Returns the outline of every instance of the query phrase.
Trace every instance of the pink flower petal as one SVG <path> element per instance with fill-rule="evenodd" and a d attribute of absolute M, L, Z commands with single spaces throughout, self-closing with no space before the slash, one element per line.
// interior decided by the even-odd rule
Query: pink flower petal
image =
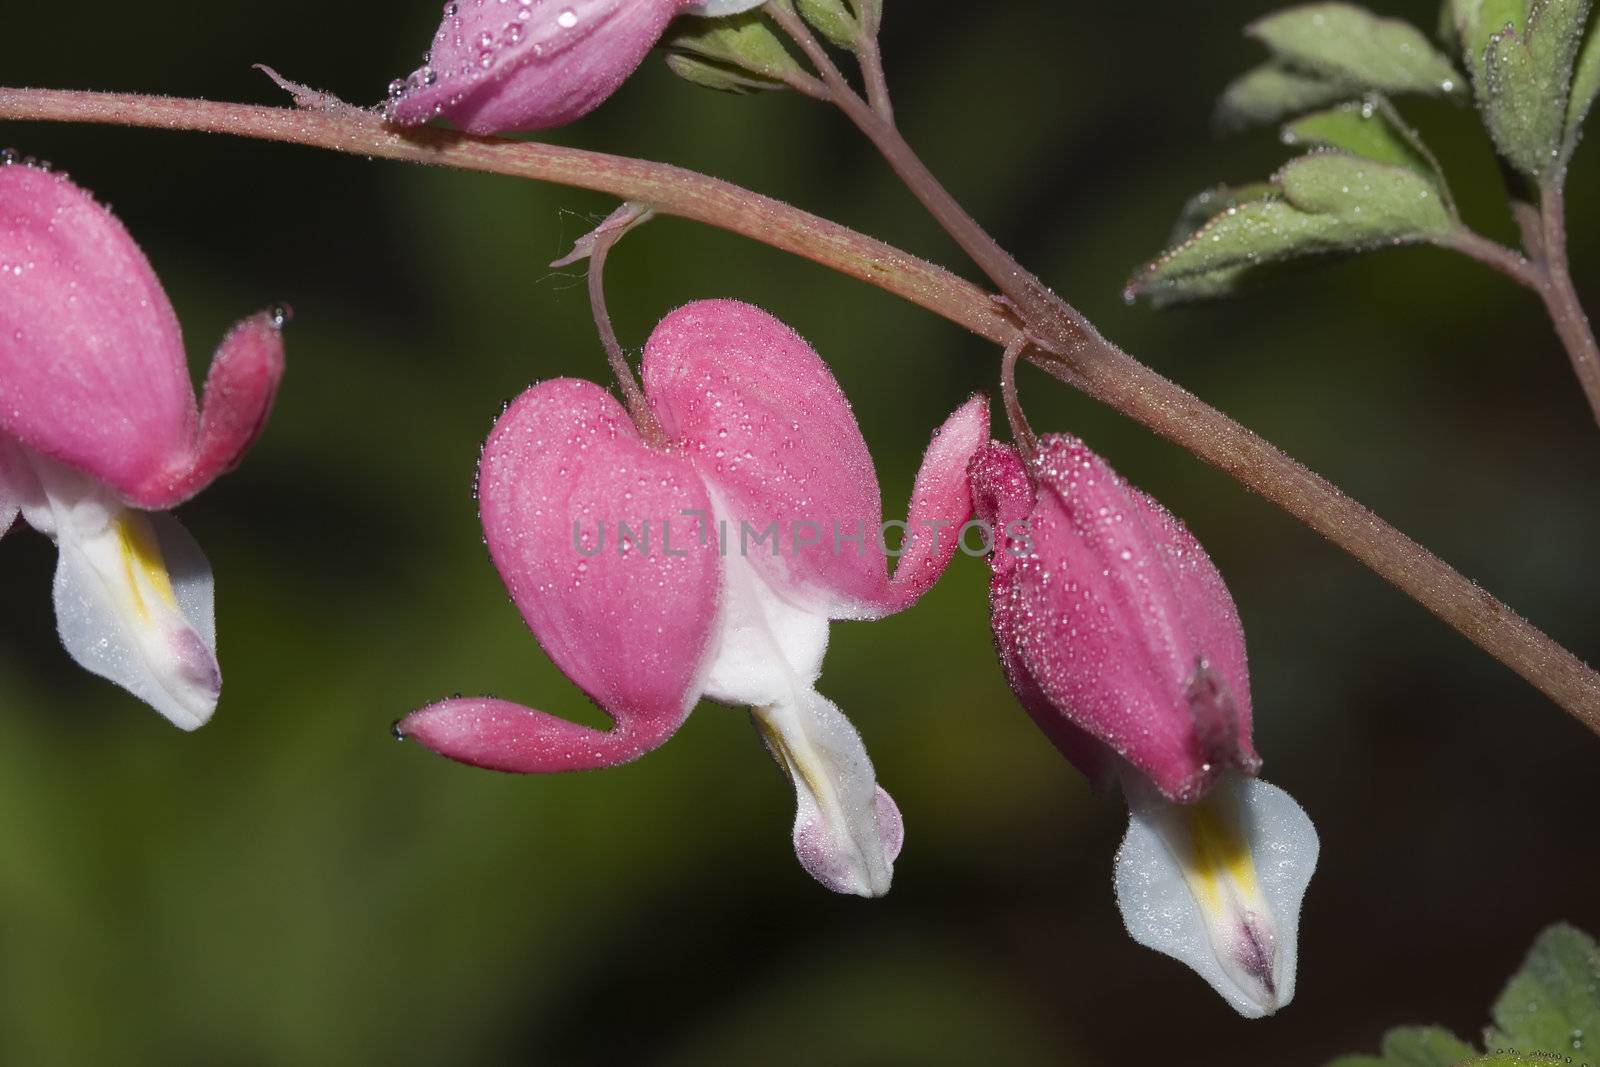
<path fill-rule="evenodd" d="M 699 694 L 697 680 L 708 653 L 721 576 L 715 540 L 699 541 L 700 520 L 683 512 L 709 513 L 709 498 L 693 468 L 682 456 L 646 447 L 619 402 L 593 383 L 565 379 L 543 382 L 524 393 L 498 421 L 484 449 L 479 485 L 482 520 L 490 553 L 515 603 L 547 654 L 616 724 L 609 733 L 489 698 L 447 701 L 416 712 L 398 725 L 401 732 L 452 758 L 500 770 L 537 773 L 607 766 L 634 758 L 664 741 L 680 726 Z M 621 524 L 633 535 L 624 551 Z"/>
<path fill-rule="evenodd" d="M 1002 670 L 1016 698 L 1036 724 L 1066 758 L 1098 788 L 1107 788 L 1114 779 L 1114 761 L 1107 747 L 1064 715 L 1041 689 L 1023 661 L 1023 650 L 1036 620 L 1030 617 L 1012 579 L 1020 555 L 1028 551 L 1025 528 L 1035 505 L 1035 493 L 1021 459 L 1012 447 L 991 442 L 974 457 L 970 470 L 976 517 L 988 523 L 995 537 L 990 588 L 992 629 Z"/>
<path fill-rule="evenodd" d="M 0 430 L 41 453 L 98 478 L 138 507 L 163 510 L 189 497 L 237 460 L 264 420 L 282 370 L 281 340 L 265 315 L 246 321 L 231 334 L 215 367 L 204 420 L 197 408 L 176 317 L 146 258 L 116 218 L 65 177 L 29 166 L 0 166 Z"/>
<path fill-rule="evenodd" d="M 975 394 L 937 430 L 925 454 L 915 482 L 907 520 L 907 534 L 891 580 L 875 591 L 861 590 L 858 594 L 859 618 L 879 618 L 910 607 L 937 582 L 958 549 L 963 525 L 974 515 L 968 472 L 969 463 L 989 437 L 989 415 L 987 397 Z"/>
<path fill-rule="evenodd" d="M 692 4 L 692 0 L 453 0 L 445 5 L 445 14 L 425 65 L 393 88 L 386 117 L 399 124 L 414 126 L 440 116 L 471 133 L 486 134 L 549 128 L 569 123 L 598 107 L 638 67 L 673 18 Z"/>
<path fill-rule="evenodd" d="M 730 531 L 730 552 L 739 550 L 743 531 L 745 551 L 768 582 L 797 604 L 827 615 L 842 607 L 842 592 L 877 588 L 883 581 L 886 557 L 878 538 L 882 518 L 879 489 L 873 464 L 849 404 L 827 367 L 805 340 L 773 316 L 750 305 L 730 300 L 705 300 L 681 307 L 661 321 L 646 344 L 642 368 L 645 392 L 666 433 L 681 445 L 742 531 Z M 775 527 L 776 538 L 756 544 L 755 536 Z M 835 529 L 841 538 L 835 552 Z"/>
<path fill-rule="evenodd" d="M 631 762 L 665 742 L 681 723 L 683 715 L 617 719 L 618 727 L 606 732 L 515 703 L 487 697 L 450 699 L 418 709 L 396 725 L 397 736 L 417 742 L 453 760 L 481 768 L 512 773 L 551 773 L 602 768 Z"/>
<path fill-rule="evenodd" d="M 822 359 L 799 335 L 765 311 L 736 301 L 716 300 L 692 303 L 665 317 L 650 338 L 643 359 L 644 389 L 667 434 L 680 443 L 730 515 L 729 551 L 744 551 L 769 583 L 800 607 L 833 617 L 875 617 L 905 608 L 933 583 L 955 550 L 955 533 L 971 512 L 965 474 L 967 459 L 987 435 L 987 405 L 976 397 L 954 415 L 929 449 L 913 500 L 912 523 L 939 518 L 950 524 L 936 549 L 931 531 L 913 540 L 892 584 L 888 578 L 880 494 L 873 463 L 847 400 Z"/>
<path fill-rule="evenodd" d="M 198 432 L 186 465 L 141 486 L 129 496 L 145 508 L 168 508 L 187 499 L 236 466 L 264 428 L 285 366 L 280 311 L 262 312 L 235 325 L 226 336 L 211 365 L 206 380 Z"/>
<path fill-rule="evenodd" d="M 126 490 L 161 474 L 185 453 L 198 427 L 198 414 L 186 368 L 178 321 L 146 258 L 118 220 L 65 177 L 26 165 L 0 166 L 0 428 L 35 449 Z"/>
<path fill-rule="evenodd" d="M 1073 437 L 1044 437 L 1034 467 L 1039 492 L 1029 529 L 1034 553 L 1017 561 L 1012 577 L 1012 610 L 1018 613 L 1017 658 L 1040 692 L 1072 723 L 1100 740 L 1149 777 L 1169 799 L 1183 803 L 1199 798 L 1221 772 L 1234 765 L 1250 773 L 1260 765 L 1250 741 L 1250 699 L 1242 629 L 1232 599 L 1210 559 L 1181 524 L 1150 497 L 1126 484 L 1106 463 Z"/>

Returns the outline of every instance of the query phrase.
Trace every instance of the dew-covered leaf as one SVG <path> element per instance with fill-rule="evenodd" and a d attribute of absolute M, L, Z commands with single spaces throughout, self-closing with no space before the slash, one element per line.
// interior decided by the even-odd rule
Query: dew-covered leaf
<path fill-rule="evenodd" d="M 1285 144 L 1337 148 L 1362 157 L 1415 170 L 1443 189 L 1443 179 L 1436 162 L 1413 129 L 1407 126 L 1388 102 L 1379 96 L 1306 116 L 1286 126 L 1282 132 Z"/>
<path fill-rule="evenodd" d="M 1213 218 L 1246 202 L 1263 200 L 1280 194 L 1280 190 L 1268 181 L 1237 186 L 1219 185 L 1196 194 L 1185 204 L 1169 236 L 1168 245 L 1175 246 L 1183 242 Z"/>
<path fill-rule="evenodd" d="M 1507 27 L 1520 28 L 1526 24 L 1530 0 L 1447 0 L 1446 13 L 1450 26 L 1452 42 L 1465 57 L 1470 72 L 1476 77 L 1480 71 L 1483 57 L 1492 36 Z"/>
<path fill-rule="evenodd" d="M 1150 289 L 1141 288 L 1137 277 L 1123 295 L 1130 300 L 1147 294 L 1155 306 L 1163 307 L 1178 303 L 1218 299 L 1236 295 L 1249 284 L 1256 282 L 1271 269 L 1246 262 L 1171 278 Z M 1198 193 L 1186 203 L 1174 225 L 1167 242 L 1169 248 L 1177 248 L 1210 221 L 1247 203 L 1281 196 L 1281 191 L 1270 183 L 1253 183 L 1239 186 L 1220 185 Z"/>
<path fill-rule="evenodd" d="M 1575 65 L 1590 7 L 1590 0 L 1532 0 L 1525 22 L 1505 24 L 1491 33 L 1473 78 L 1480 111 L 1500 155 L 1526 176 L 1538 179 L 1560 164 L 1568 144 L 1570 92 Z M 1469 39 L 1480 39 L 1487 23 L 1476 24 Z M 1482 18 L 1490 7 L 1486 0 L 1477 17 Z"/>
<path fill-rule="evenodd" d="M 749 94 L 766 91 L 782 90 L 788 87 L 784 83 L 754 76 L 736 68 L 726 66 L 685 53 L 669 52 L 664 59 L 668 68 L 679 77 L 694 84 L 720 91 L 738 94 Z"/>
<path fill-rule="evenodd" d="M 846 0 L 796 0 L 796 7 L 803 18 L 834 45 L 847 50 L 853 50 L 859 46 L 861 39 L 861 28 L 858 18 Z"/>
<path fill-rule="evenodd" d="M 1222 94 L 1217 107 L 1217 124 L 1227 130 L 1278 121 L 1286 117 L 1358 97 L 1362 94 L 1361 88 L 1353 83 L 1328 79 L 1290 69 L 1280 64 L 1270 62 L 1255 68 L 1233 81 Z"/>
<path fill-rule="evenodd" d="M 1380 17 L 1352 4 L 1328 2 L 1300 5 L 1265 16 L 1249 26 L 1246 32 L 1263 42 L 1281 63 L 1326 79 L 1386 93 L 1412 92 L 1433 95 L 1450 95 L 1464 91 L 1463 80 L 1449 59 L 1434 47 L 1422 32 L 1406 22 Z"/>
<path fill-rule="evenodd" d="M 1274 178 L 1277 194 L 1239 202 L 1223 210 L 1180 243 L 1135 275 L 1124 293 L 1130 300 L 1144 294 L 1161 303 L 1225 295 L 1237 289 L 1244 272 L 1258 266 L 1321 253 L 1360 251 L 1385 246 L 1445 239 L 1456 229 L 1456 222 L 1433 183 L 1409 168 L 1367 160 L 1342 152 L 1318 152 L 1288 163 Z"/>
<path fill-rule="evenodd" d="M 663 40 L 669 67 L 681 77 L 700 85 L 725 91 L 748 92 L 785 88 L 785 77 L 803 74 L 804 70 L 757 10 L 738 15 L 713 18 L 686 17 L 678 19 Z"/>
<path fill-rule="evenodd" d="M 1572 85 L 1567 124 L 1567 151 L 1569 155 L 1575 146 L 1579 132 L 1590 110 L 1600 95 L 1600 19 L 1597 19 L 1578 58 Z"/>
<path fill-rule="evenodd" d="M 1454 1067 L 1479 1055 L 1478 1051 L 1446 1030 L 1438 1027 L 1403 1027 L 1389 1031 L 1383 1038 L 1380 1055 L 1355 1055 L 1342 1057 L 1330 1063 L 1326 1067 Z"/>
<path fill-rule="evenodd" d="M 1600 949 L 1591 937 L 1570 925 L 1558 924 L 1542 932 L 1519 971 L 1512 977 L 1492 1009 L 1494 1024 L 1486 1036 L 1488 1048 L 1547 1053 L 1569 1056 L 1600 1047 L 1600 955 Z"/>

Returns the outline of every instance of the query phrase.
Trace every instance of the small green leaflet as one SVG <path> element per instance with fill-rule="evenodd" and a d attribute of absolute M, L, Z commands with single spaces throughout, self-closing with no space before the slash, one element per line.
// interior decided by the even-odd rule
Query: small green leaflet
<path fill-rule="evenodd" d="M 1406 1027 L 1392 1030 L 1383 1038 L 1381 1055 L 1355 1055 L 1342 1057 L 1330 1063 L 1327 1067 L 1456 1067 L 1478 1055 L 1478 1051 L 1440 1027 Z"/>
<path fill-rule="evenodd" d="M 667 51 L 667 64 L 675 73 L 696 84 L 724 91 L 745 93 L 786 88 L 785 78 L 805 72 L 757 10 L 745 14 L 713 18 L 685 18 L 678 20 L 662 42 Z"/>
<path fill-rule="evenodd" d="M 1465 93 L 1464 81 L 1449 59 L 1437 50 L 1420 30 L 1403 21 L 1379 17 L 1362 8 L 1346 3 L 1310 3 L 1276 12 L 1253 23 L 1246 32 L 1266 45 L 1281 64 L 1332 81 L 1386 93 L 1414 92 L 1435 95 Z"/>
<path fill-rule="evenodd" d="M 1292 161 L 1276 174 L 1269 195 L 1233 203 L 1136 275 L 1124 293 L 1130 300 L 1144 294 L 1162 303 L 1224 295 L 1235 290 L 1243 272 L 1253 267 L 1321 253 L 1346 252 L 1447 238 L 1457 228 L 1455 218 L 1431 181 L 1409 168 L 1365 159 L 1341 151 L 1324 151 Z"/>

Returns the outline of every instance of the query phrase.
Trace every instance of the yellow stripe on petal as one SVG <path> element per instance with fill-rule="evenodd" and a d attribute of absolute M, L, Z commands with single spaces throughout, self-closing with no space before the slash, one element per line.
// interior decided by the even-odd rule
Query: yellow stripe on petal
<path fill-rule="evenodd" d="M 1235 774 L 1224 775 L 1206 799 L 1190 806 L 1168 802 L 1145 778 L 1130 771 L 1122 782 L 1131 807 L 1129 829 L 1117 856 L 1115 884 L 1119 909 L 1134 940 L 1191 966 L 1244 1017 L 1255 1018 L 1274 1013 L 1293 999 L 1298 955 L 1297 937 L 1301 902 L 1320 851 L 1314 826 L 1288 794 L 1270 784 Z"/>
<path fill-rule="evenodd" d="M 145 598 L 152 595 L 166 608 L 176 611 L 178 606 L 165 561 L 152 524 L 144 514 L 127 510 L 115 522 L 128 589 L 132 595 L 134 608 L 142 621 L 149 621 L 151 609 Z"/>
<path fill-rule="evenodd" d="M 1251 851 L 1233 812 L 1220 806 L 1219 798 L 1213 796 L 1187 809 L 1189 854 L 1183 858 L 1184 872 L 1202 906 L 1209 911 L 1221 910 L 1230 899 L 1249 905 L 1260 900 L 1261 895 Z"/>

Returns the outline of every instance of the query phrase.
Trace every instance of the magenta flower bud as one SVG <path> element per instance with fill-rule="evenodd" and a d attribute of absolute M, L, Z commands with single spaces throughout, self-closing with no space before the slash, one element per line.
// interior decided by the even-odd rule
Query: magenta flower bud
<path fill-rule="evenodd" d="M 1139 942 L 1186 962 L 1246 1017 L 1271 1014 L 1294 996 L 1298 910 L 1319 849 L 1311 821 L 1286 792 L 1252 778 L 1261 763 L 1251 743 L 1251 708 L 1243 632 L 1232 598 L 1212 561 L 1186 528 L 1148 495 L 1129 485 L 1078 439 L 1047 435 L 1029 464 L 1008 446 L 991 443 L 975 456 L 970 472 L 976 515 L 995 530 L 991 588 L 992 622 L 1001 665 L 1018 700 L 1064 755 L 1099 786 L 1120 782 L 1131 806 L 1131 825 L 1116 862 L 1116 896 L 1129 932 Z"/>
<path fill-rule="evenodd" d="M 937 430 L 916 480 L 902 556 L 888 573 L 881 498 L 872 460 L 847 400 L 823 361 L 799 335 L 758 308 L 732 301 L 701 301 L 675 311 L 660 323 L 644 348 L 643 393 L 666 442 L 647 441 L 612 394 L 586 380 L 558 379 L 533 385 L 501 415 L 484 449 L 479 478 L 481 516 L 491 556 L 530 629 L 557 666 L 612 718 L 611 729 L 600 730 L 509 701 L 483 697 L 449 699 L 417 710 L 398 723 L 398 732 L 454 760 L 504 772 L 545 773 L 612 767 L 637 758 L 669 740 L 701 698 L 746 708 L 795 791 L 792 843 L 803 868 L 833 891 L 865 896 L 887 893 L 903 834 L 899 811 L 877 780 L 861 737 L 839 707 L 817 690 L 831 620 L 881 618 L 910 606 L 938 579 L 957 549 L 955 533 L 971 514 L 968 462 L 989 436 L 987 402 L 974 396 Z"/>
<path fill-rule="evenodd" d="M 386 117 L 399 125 L 416 125 L 441 116 L 468 132 L 484 134 L 545 129 L 572 122 L 598 107 L 634 72 L 674 18 L 681 14 L 730 15 L 759 6 L 758 0 L 450 0 L 423 67 L 390 85 Z"/>
<path fill-rule="evenodd" d="M 65 177 L 0 153 L 0 535 L 18 516 L 55 542 L 60 553 L 54 588 L 58 629 L 65 648 L 81 666 L 124 687 L 186 730 L 208 721 L 221 690 L 212 609 L 212 576 L 204 556 L 181 526 L 163 511 L 187 500 L 239 461 L 265 425 L 283 369 L 282 312 L 262 312 L 236 325 L 218 349 L 197 404 L 175 313 L 147 260 L 117 218 Z"/>
<path fill-rule="evenodd" d="M 1101 459 L 1074 437 L 1046 436 L 1029 472 L 1013 449 L 991 444 L 973 466 L 978 515 L 999 526 L 1014 525 L 1028 541 L 996 553 L 991 593 L 996 638 L 1009 681 L 1031 713 L 1068 757 L 1093 779 L 1102 781 L 1110 768 L 1101 744 L 1146 776 L 1166 798 L 1179 803 L 1197 801 L 1228 768 L 1254 773 L 1261 763 L 1251 744 L 1251 711 L 1243 632 L 1232 598 L 1209 557 L 1181 523 L 1146 494 L 1128 485 Z"/>

